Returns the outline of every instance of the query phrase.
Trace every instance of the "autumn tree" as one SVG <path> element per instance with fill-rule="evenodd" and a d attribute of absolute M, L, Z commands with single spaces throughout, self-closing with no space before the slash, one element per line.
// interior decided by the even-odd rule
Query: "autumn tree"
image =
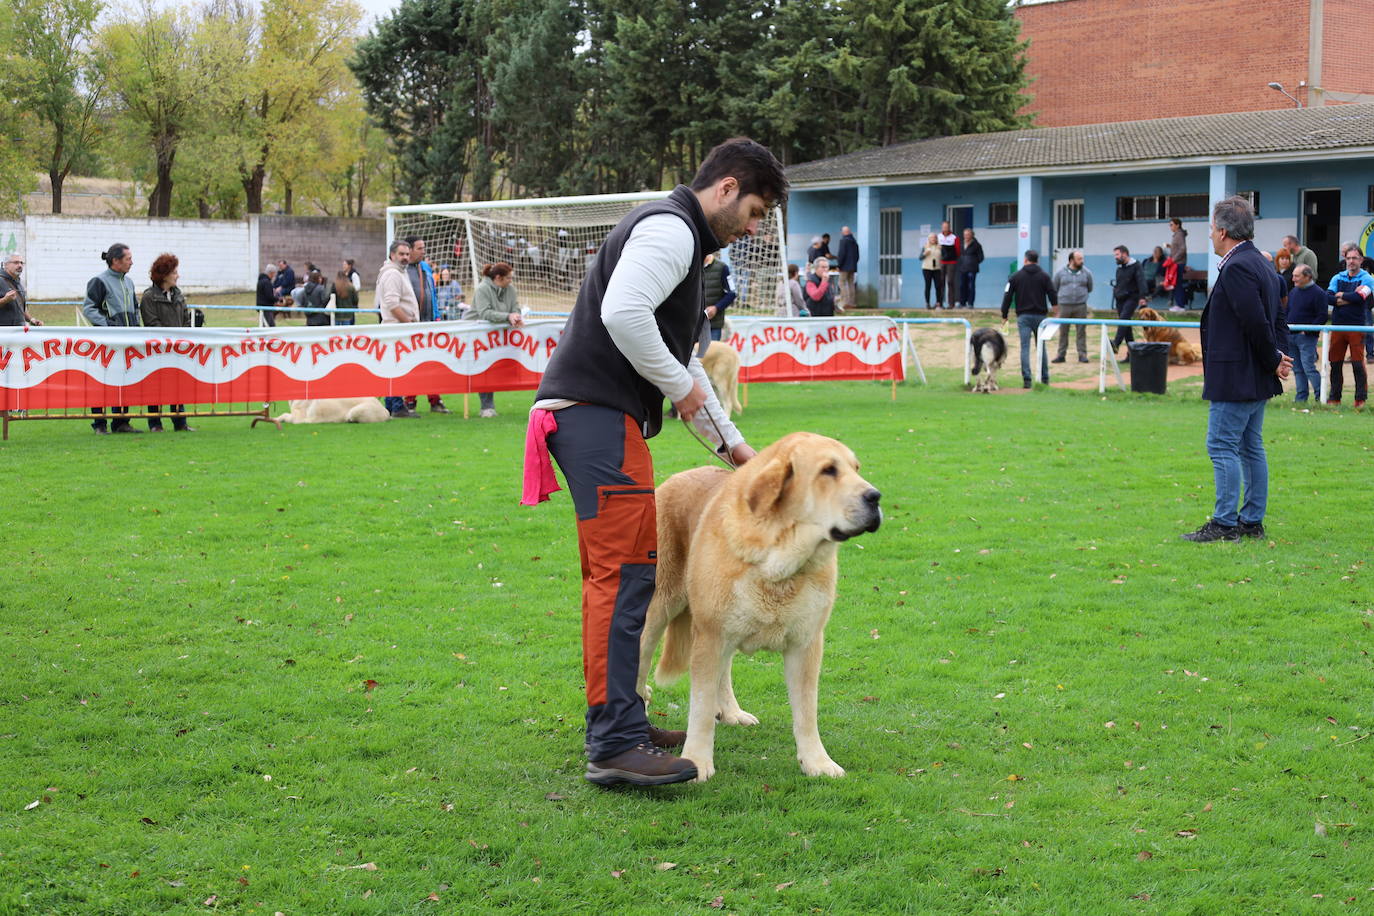
<path fill-rule="evenodd" d="M 103 6 L 99 0 L 10 0 L 11 6 L 0 34 L 4 45 L 15 57 L 14 66 L 9 68 L 8 93 L 39 121 L 42 129 L 35 143 L 51 185 L 52 213 L 62 213 L 64 182 L 76 162 L 89 154 L 100 125 L 98 113 L 104 90 L 104 76 L 94 62 L 89 45 L 93 25 Z"/>

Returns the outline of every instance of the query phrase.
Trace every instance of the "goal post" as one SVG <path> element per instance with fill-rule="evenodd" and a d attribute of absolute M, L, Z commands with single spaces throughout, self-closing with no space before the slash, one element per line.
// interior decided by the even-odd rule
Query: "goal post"
<path fill-rule="evenodd" d="M 505 261 L 513 266 L 519 303 L 538 312 L 567 312 L 572 308 L 582 282 L 609 232 L 627 214 L 641 204 L 666 197 L 669 191 L 569 197 L 409 205 L 387 207 L 387 239 L 418 237 L 425 241 L 426 257 L 437 275 L 448 267 L 470 303 L 483 264 Z M 786 275 L 784 227 L 781 208 L 773 207 L 764 217 L 754 238 L 742 238 L 721 252 L 729 264 L 737 298 L 730 310 L 739 314 L 776 315 Z"/>

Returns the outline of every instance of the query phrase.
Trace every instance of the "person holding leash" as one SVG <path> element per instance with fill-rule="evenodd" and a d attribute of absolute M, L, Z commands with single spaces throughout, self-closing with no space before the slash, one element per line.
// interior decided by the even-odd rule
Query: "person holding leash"
<path fill-rule="evenodd" d="M 766 147 L 744 137 L 721 143 L 708 154 L 690 186 L 678 186 L 666 198 L 640 206 L 617 223 L 596 255 L 537 391 L 527 434 L 524 504 L 535 504 L 557 487 L 544 449 L 564 472 L 576 511 L 582 572 L 583 660 L 588 709 L 586 715 L 587 779 L 596 784 L 660 785 L 691 780 L 698 776 L 695 764 L 667 752 L 683 743 L 686 734 L 651 728 L 637 686 L 641 631 L 655 587 L 657 541 L 653 465 L 645 440 L 660 432 L 665 396 L 684 420 L 692 421 L 738 465 L 755 454 L 723 412 L 693 351 L 706 321 L 702 277 L 704 255 L 754 233 L 770 207 L 785 201 L 788 185 L 781 165 Z"/>

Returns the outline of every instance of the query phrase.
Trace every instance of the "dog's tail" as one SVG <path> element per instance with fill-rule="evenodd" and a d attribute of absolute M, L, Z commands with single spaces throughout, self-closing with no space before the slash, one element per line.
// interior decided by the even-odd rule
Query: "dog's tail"
<path fill-rule="evenodd" d="M 661 654 L 655 673 L 655 683 L 666 686 L 673 683 L 688 671 L 690 664 L 691 642 L 691 617 L 690 608 L 683 611 L 670 621 L 664 635 Z"/>

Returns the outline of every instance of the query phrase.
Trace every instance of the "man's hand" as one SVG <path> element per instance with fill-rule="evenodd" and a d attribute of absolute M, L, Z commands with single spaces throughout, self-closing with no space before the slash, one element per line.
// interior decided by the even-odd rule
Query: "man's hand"
<path fill-rule="evenodd" d="M 0 303 L 7 304 L 13 301 L 17 298 L 17 292 L 12 289 L 2 297 L 0 297 Z"/>
<path fill-rule="evenodd" d="M 523 326 L 524 320 L 522 312 L 513 312 L 508 314 L 508 322 L 513 327 L 519 327 Z"/>
<path fill-rule="evenodd" d="M 680 417 L 689 422 L 706 403 L 706 394 L 694 380 L 692 390 L 681 399 L 673 402 L 674 406 L 677 410 Z"/>
<path fill-rule="evenodd" d="M 1140 298 L 1138 304 L 1141 308 L 1147 305 L 1149 301 L 1147 298 Z"/>
<path fill-rule="evenodd" d="M 1288 378 L 1290 374 L 1293 361 L 1291 356 L 1281 353 L 1281 359 L 1276 371 L 1277 377 L 1282 380 Z"/>
<path fill-rule="evenodd" d="M 746 443 L 740 443 L 730 450 L 730 456 L 735 466 L 739 466 L 745 463 L 758 453 Z"/>
<path fill-rule="evenodd" d="M 43 322 L 41 320 L 34 318 L 29 318 L 28 321 L 33 326 L 43 326 Z"/>
<path fill-rule="evenodd" d="M 705 314 L 708 319 L 712 319 L 717 315 L 717 310 L 714 305 L 710 305 L 705 308 Z"/>

